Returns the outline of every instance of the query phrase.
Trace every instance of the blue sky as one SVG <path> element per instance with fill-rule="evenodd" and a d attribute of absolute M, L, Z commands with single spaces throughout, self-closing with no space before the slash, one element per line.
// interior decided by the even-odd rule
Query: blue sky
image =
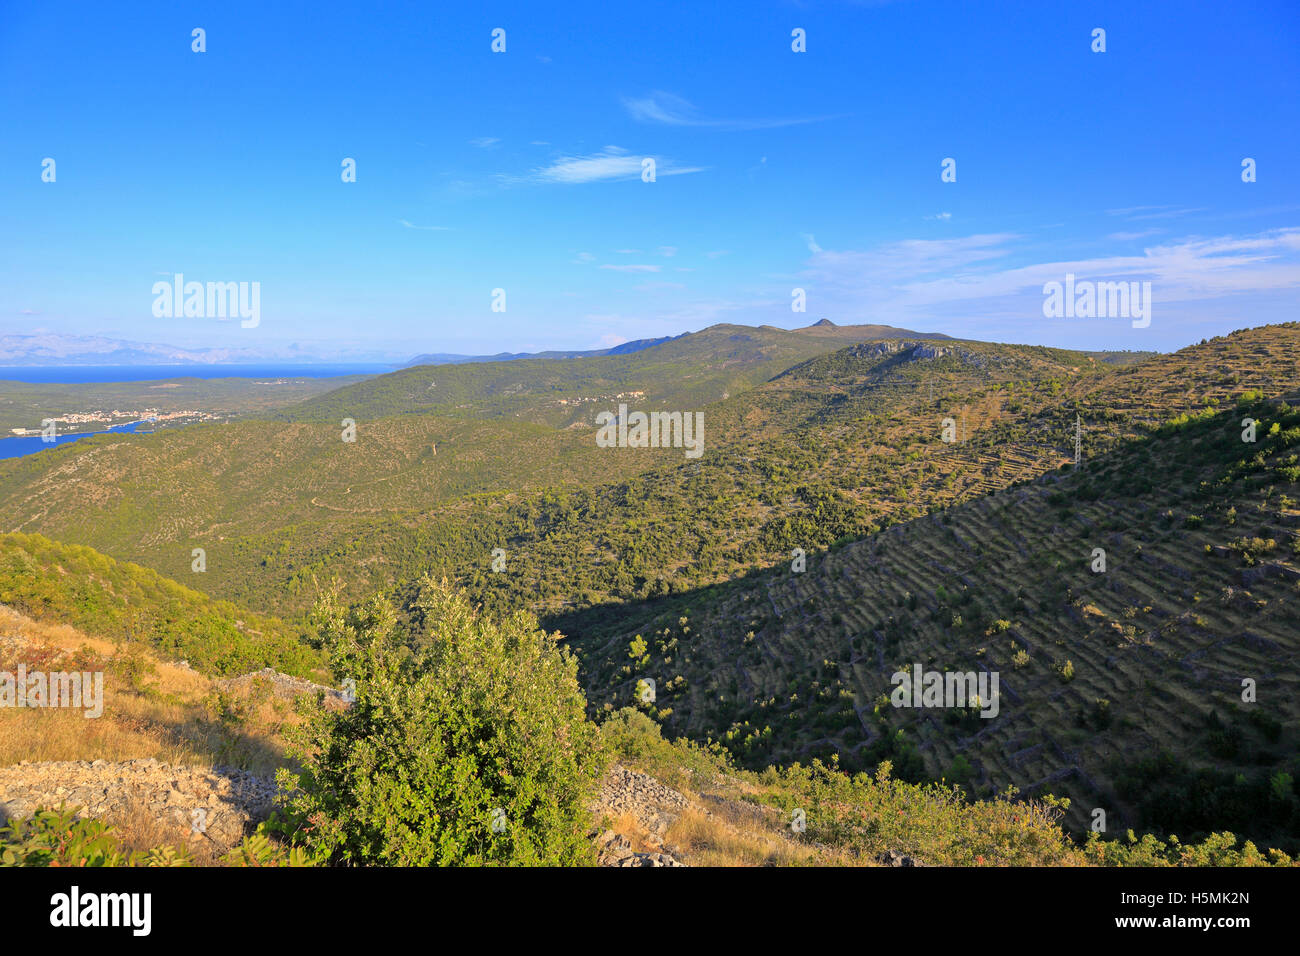
<path fill-rule="evenodd" d="M 948 2 L 768 3 L 361 4 L 357 3 L 75 4 L 0 1 L 0 332 L 45 331 L 198 347 L 236 347 L 338 359 L 592 347 L 730 322 L 798 327 L 826 317 L 838 323 L 880 322 L 963 337 L 1093 348 L 1175 349 L 1210 335 L 1300 315 L 1300 8 L 1293 0 L 1242 5 L 1190 2 L 1057 4 Z M 213 318 L 155 318 L 151 285 L 179 271 L 192 281 L 259 281 L 262 313 L 256 329 Z M 1151 325 L 1137 330 L 1125 319 L 1043 318 L 1044 282 L 1078 278 L 1152 282 Z M 357 182 L 340 181 L 343 158 L 357 160 Z M 1242 158 L 1257 161 L 1257 182 L 1241 182 Z M 807 312 L 791 312 L 791 289 L 806 290 Z M 957 182 L 940 182 L 941 162 L 957 160 Z M 792 29 L 806 30 L 807 53 L 792 52 Z M 191 52 L 193 28 L 206 30 L 206 53 Z M 506 289 L 506 312 L 490 311 L 494 288 Z M 491 52 L 493 28 L 506 30 L 506 52 Z M 43 158 L 56 160 L 56 182 L 41 182 Z M 1095 27 L 1106 29 L 1106 53 L 1091 52 Z M 656 159 L 656 182 L 641 181 L 644 157 Z"/>

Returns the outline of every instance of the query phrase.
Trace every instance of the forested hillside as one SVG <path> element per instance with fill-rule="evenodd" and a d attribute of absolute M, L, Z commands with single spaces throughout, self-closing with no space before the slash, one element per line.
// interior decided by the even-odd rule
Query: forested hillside
<path fill-rule="evenodd" d="M 1082 831 L 1101 808 L 1116 826 L 1187 835 L 1229 828 L 1264 845 L 1296 850 L 1298 584 L 1300 324 L 1236 332 L 1165 356 L 1094 353 L 891 334 L 857 342 L 858 330 L 821 326 L 792 333 L 719 327 L 626 355 L 415 368 L 361 382 L 268 417 L 90 440 L 0 465 L 0 601 L 23 613 L 148 646 L 218 677 L 269 667 L 334 683 L 316 649 L 320 601 L 382 599 L 355 619 L 422 654 L 430 583 L 444 578 L 492 616 L 531 610 L 568 642 L 592 717 L 640 706 L 671 735 L 714 744 L 751 770 L 819 760 L 870 773 L 888 760 L 895 778 L 919 784 L 940 779 L 987 800 L 1013 786 L 1027 796 L 1068 796 L 1067 825 Z M 702 412 L 705 454 L 691 459 L 678 448 L 598 448 L 594 412 L 618 406 Z M 1001 675 L 998 714 L 890 707 L 891 674 L 911 668 Z"/>

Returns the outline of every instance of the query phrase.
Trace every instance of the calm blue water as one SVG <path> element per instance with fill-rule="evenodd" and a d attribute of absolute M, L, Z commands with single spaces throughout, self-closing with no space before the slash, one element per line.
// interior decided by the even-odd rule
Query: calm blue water
<path fill-rule="evenodd" d="M 226 378 L 318 378 L 354 375 L 376 375 L 393 371 L 399 366 L 369 363 L 365 364 L 320 364 L 306 365 L 260 364 L 253 365 L 223 364 L 102 366 L 28 367 L 0 367 L 0 380 L 45 384 L 106 383 L 149 381 L 190 377 L 203 379 Z"/>
<path fill-rule="evenodd" d="M 133 432 L 144 422 L 133 422 L 112 427 L 100 432 L 58 435 L 53 442 L 46 442 L 39 436 L 12 437 L 0 439 L 0 459 L 14 458 L 36 453 L 88 437 L 93 434 Z"/>

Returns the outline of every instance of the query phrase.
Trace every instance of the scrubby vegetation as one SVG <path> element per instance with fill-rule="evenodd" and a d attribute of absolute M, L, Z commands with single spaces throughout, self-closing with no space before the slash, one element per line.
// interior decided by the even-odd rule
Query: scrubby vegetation
<path fill-rule="evenodd" d="M 1141 828 L 1195 835 L 1231 825 L 1263 844 L 1296 852 L 1296 740 L 1300 717 L 1288 667 L 1300 632 L 1299 574 L 1293 548 L 1297 513 L 1276 468 L 1300 446 L 1300 411 L 1280 402 L 1258 402 L 1245 408 L 1261 424 L 1257 442 L 1242 442 L 1239 409 L 1162 427 L 1067 475 L 990 496 L 842 547 L 811 554 L 803 574 L 786 565 L 718 587 L 622 610 L 616 622 L 576 614 L 565 627 L 583 656 L 588 694 L 605 710 L 635 702 L 635 681 L 652 677 L 660 690 L 649 710 L 673 732 L 719 741 L 745 767 L 833 758 L 852 770 L 868 770 L 889 759 L 895 778 L 916 782 L 945 778 L 987 798 L 1011 782 L 1034 792 L 1058 791 L 1074 798 L 1070 824 L 1082 834 L 1090 823 L 1084 808 L 1103 807 Z M 986 723 L 970 711 L 899 710 L 883 702 L 890 673 L 918 661 L 935 670 L 1000 670 L 1004 695 L 999 718 Z M 1185 771 L 1171 774 L 1133 757 L 1170 748 Z M 633 633 L 645 636 L 647 652 L 631 662 L 623 651 Z M 1244 677 L 1262 686 L 1258 698 L 1241 701 Z M 1223 726 L 1210 719 L 1215 710 L 1237 716 Z M 1106 553 L 1105 570 L 1098 571 L 1096 547 Z M 1165 476 L 1157 493 L 1144 478 Z"/>
<path fill-rule="evenodd" d="M 287 673 L 308 674 L 320 661 L 301 641 L 301 635 L 279 620 L 250 612 L 176 583 L 153 570 L 126 562 L 118 562 L 87 547 L 61 544 L 34 534 L 0 534 L 0 602 L 34 619 L 57 621 L 103 637 L 139 641 L 170 657 L 187 660 L 197 669 L 215 675 L 235 675 L 270 666 Z"/>
<path fill-rule="evenodd" d="M 499 621 L 480 614 L 444 584 L 425 581 L 417 601 L 424 623 L 417 635 L 402 635 L 394 610 L 379 598 L 345 612 L 331 597 L 316 614 L 332 668 L 339 679 L 355 682 L 355 702 L 344 710 L 330 710 L 319 701 L 295 736 L 301 772 L 281 771 L 282 785 L 290 793 L 284 832 L 319 862 L 343 865 L 570 865 L 593 862 L 585 809 L 603 769 L 594 726 L 587 721 L 574 658 L 523 611 Z"/>
<path fill-rule="evenodd" d="M 931 865 L 987 866 L 1100 865 L 1112 866 L 1294 865 L 1294 859 L 1279 851 L 1265 852 L 1225 831 L 1185 844 L 1175 837 L 1137 836 L 1130 830 L 1115 840 L 1090 832 L 1084 840 L 1072 839 L 1060 826 L 1068 801 L 1047 796 L 1028 800 L 1018 798 L 1013 788 L 990 799 L 971 801 L 958 785 L 912 784 L 894 778 L 889 761 L 880 763 L 873 774 L 846 774 L 832 761 L 769 768 L 757 773 L 736 769 L 725 749 L 715 745 L 664 739 L 657 723 L 638 711 L 625 709 L 610 716 L 602 726 L 602 736 L 615 757 L 680 786 L 724 794 L 768 812 L 770 828 L 786 830 L 800 847 L 817 848 L 801 861 L 851 865 L 875 862 L 886 851 L 905 853 Z M 802 829 L 791 827 L 797 812 Z M 798 856 L 786 848 L 785 856 Z"/>
<path fill-rule="evenodd" d="M 194 865 L 194 857 L 185 845 L 164 844 L 146 849 L 133 850 L 124 846 L 118 827 L 92 819 L 78 818 L 76 808 L 57 810 L 40 810 L 27 820 L 11 822 L 0 828 L 0 867 L 114 867 L 119 866 L 178 867 Z M 222 860 L 223 864 L 233 866 L 306 866 L 306 858 L 302 850 L 282 847 L 261 833 L 248 837 Z"/>
<path fill-rule="evenodd" d="M 1219 337 L 1171 356 L 1106 356 L 1031 347 L 902 338 L 851 345 L 712 329 L 700 352 L 688 341 L 584 364 L 534 362 L 402 371 L 321 398 L 265 421 L 179 429 L 141 443 L 107 438 L 0 465 L 0 522 L 99 548 L 124 560 L 26 533 L 0 536 L 0 604 L 190 662 L 207 676 L 242 674 L 266 666 L 332 683 L 355 680 L 357 703 L 347 710 L 315 709 L 274 729 L 296 739 L 295 796 L 268 835 L 328 864 L 590 862 L 581 806 L 606 750 L 698 792 L 706 779 L 768 818 L 803 810 L 808 838 L 791 842 L 783 825 L 734 851 L 747 862 L 866 862 L 887 849 L 952 863 L 1253 863 L 1300 850 L 1300 706 L 1293 664 L 1300 635 L 1300 369 L 1300 325 L 1293 323 Z M 594 448 L 588 416 L 624 396 L 645 406 L 705 407 L 709 448 L 703 459 Z M 888 702 L 890 673 L 917 662 L 927 669 L 1001 674 L 1000 715 L 984 720 L 978 708 L 898 709 Z M 207 727 L 227 727 L 232 748 L 247 709 L 216 691 Z M 678 836 L 725 859 L 715 822 L 696 815 Z M 1104 809 L 1114 832 L 1150 832 L 1117 840 L 1089 835 L 1094 809 Z M 331 576 L 342 582 L 308 627 L 296 627 Z M 117 666 L 142 700 L 149 683 L 124 654 Z M 357 444 L 339 441 L 337 419 L 362 419 Z M 208 549 L 208 571 L 188 571 L 193 546 Z M 1083 462 L 1073 463 L 1077 421 Z"/>

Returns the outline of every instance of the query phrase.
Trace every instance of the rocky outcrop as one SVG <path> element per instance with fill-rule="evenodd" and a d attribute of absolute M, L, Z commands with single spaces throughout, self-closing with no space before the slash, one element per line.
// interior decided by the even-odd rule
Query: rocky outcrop
<path fill-rule="evenodd" d="M 616 765 L 608 772 L 593 811 L 614 818 L 630 813 L 639 825 L 656 839 L 662 839 L 668 827 L 680 812 L 689 806 L 687 799 L 679 792 L 662 784 L 649 775 Z"/>
<path fill-rule="evenodd" d="M 614 867 L 680 867 L 685 865 L 668 854 L 660 852 L 636 852 L 625 837 L 613 831 L 597 831 L 593 837 L 599 852 L 598 865 Z"/>
<path fill-rule="evenodd" d="M 616 765 L 609 770 L 592 809 L 597 818 L 616 819 L 631 815 L 637 828 L 644 831 L 650 840 L 661 846 L 671 823 L 691 805 L 684 795 L 645 774 Z M 599 851 L 600 864 L 604 866 L 684 866 L 667 852 L 635 852 L 627 837 L 614 831 L 597 830 L 594 835 Z"/>
<path fill-rule="evenodd" d="M 953 356 L 962 362 L 977 368 L 986 368 L 990 363 L 989 358 L 968 349 L 950 345 L 940 345 L 930 342 L 902 339 L 898 339 L 853 346 L 848 350 L 849 354 L 863 358 L 901 353 L 906 361 L 918 361 L 939 359 L 948 356 Z"/>
<path fill-rule="evenodd" d="M 915 858 L 898 852 L 893 850 L 889 850 L 881 854 L 877 857 L 877 861 L 881 866 L 896 867 L 922 867 L 926 865 Z"/>
<path fill-rule="evenodd" d="M 142 809 L 158 820 L 172 822 L 184 832 L 206 836 L 221 848 L 233 847 L 271 811 L 276 788 L 272 779 L 236 769 L 176 766 L 149 759 L 117 761 L 24 762 L 0 769 L 0 817 L 4 821 L 27 818 L 40 809 L 78 808 L 78 817 L 120 818 Z"/>
<path fill-rule="evenodd" d="M 327 705 L 346 706 L 346 697 L 343 690 L 318 684 L 282 673 L 268 667 L 259 671 L 218 682 L 219 686 L 231 690 L 246 690 L 263 683 L 269 687 L 273 695 L 279 698 L 292 699 L 304 693 L 309 694 L 324 693 Z"/>

